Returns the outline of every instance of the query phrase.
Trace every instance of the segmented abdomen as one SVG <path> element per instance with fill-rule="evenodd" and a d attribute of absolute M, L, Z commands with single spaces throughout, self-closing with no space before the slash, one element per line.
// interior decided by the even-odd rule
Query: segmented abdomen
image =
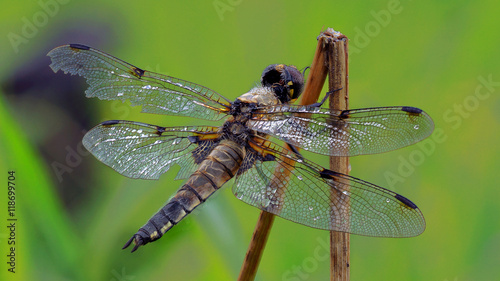
<path fill-rule="evenodd" d="M 202 203 L 225 183 L 235 175 L 239 168 L 244 157 L 244 149 L 237 144 L 231 141 L 225 140 L 220 143 L 201 163 L 198 168 L 178 191 L 175 196 L 168 201 L 166 205 L 159 210 L 127 243 L 124 248 L 126 248 L 133 240 L 135 243 L 134 251 L 140 246 L 158 239 L 166 232 Z"/>

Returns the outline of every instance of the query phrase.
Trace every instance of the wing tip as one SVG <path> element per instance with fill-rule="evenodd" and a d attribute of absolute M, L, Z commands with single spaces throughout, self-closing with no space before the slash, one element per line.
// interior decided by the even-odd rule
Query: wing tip
<path fill-rule="evenodd" d="M 107 120 L 109 121 L 105 121 L 101 123 L 101 125 L 106 126 L 116 125 L 117 124 L 121 122 L 118 120 Z"/>
<path fill-rule="evenodd" d="M 90 50 L 90 47 L 82 44 L 73 43 L 75 44 L 69 44 L 69 47 L 73 49 L 84 50 Z"/>
<path fill-rule="evenodd" d="M 49 51 L 47 54 L 51 59 L 52 63 L 48 66 L 54 71 L 52 72 L 56 73 L 61 69 L 65 74 L 69 73 L 72 75 L 79 74 L 77 69 L 73 69 L 72 67 L 69 67 L 73 61 L 69 58 L 67 52 L 68 48 L 74 53 L 83 50 L 89 50 L 92 48 L 86 45 L 78 44 L 67 44 L 69 45 L 64 45 L 56 47 Z"/>
<path fill-rule="evenodd" d="M 401 110 L 411 114 L 415 114 L 418 115 L 422 113 L 423 111 L 424 110 L 415 107 L 407 106 L 403 106 L 401 109 Z"/>
<path fill-rule="evenodd" d="M 412 201 L 405 197 L 401 195 L 397 194 L 394 197 L 402 203 L 408 207 L 410 207 L 412 209 L 418 209 L 417 205 L 412 202 Z"/>

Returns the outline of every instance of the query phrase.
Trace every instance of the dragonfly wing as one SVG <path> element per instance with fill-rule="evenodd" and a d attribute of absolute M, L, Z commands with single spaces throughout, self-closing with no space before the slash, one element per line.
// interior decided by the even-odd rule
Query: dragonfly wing
<path fill-rule="evenodd" d="M 59 46 L 48 53 L 52 60 L 51 68 L 56 72 L 60 70 L 73 75 L 79 75 L 86 78 L 89 87 L 86 91 L 87 97 L 97 97 L 103 100 L 130 100 L 133 106 L 142 105 L 142 112 L 161 114 L 186 116 L 210 120 L 218 120 L 225 116 L 229 110 L 231 103 L 222 96 L 210 89 L 197 84 L 165 75 L 159 74 L 141 69 L 110 55 L 93 48 L 76 44 Z"/>
<path fill-rule="evenodd" d="M 270 142 L 263 148 L 267 156 L 263 157 L 260 153 L 249 151 L 237 175 L 236 181 L 233 187 L 233 192 L 237 198 L 260 209 L 292 221 L 315 228 L 345 232 L 362 235 L 384 237 L 410 237 L 420 235 L 425 230 L 425 220 L 419 208 L 407 198 L 386 189 L 353 177 L 322 168 L 311 162 L 296 157 L 294 153 L 284 148 Z"/>
<path fill-rule="evenodd" d="M 282 105 L 259 109 L 256 113 L 254 119 L 248 121 L 249 128 L 275 137 L 295 146 L 320 154 L 336 156 L 353 156 L 357 155 L 381 153 L 404 147 L 420 141 L 427 137 L 432 133 L 434 126 L 432 119 L 422 110 L 412 107 L 389 107 L 371 108 L 340 111 L 331 111 L 327 109 L 307 106 Z"/>
<path fill-rule="evenodd" d="M 150 179 L 157 179 L 173 165 L 178 164 L 181 168 L 177 176 L 178 179 L 184 179 L 191 175 L 200 163 L 218 143 L 218 127 L 162 127 L 136 122 L 135 121 L 106 121 L 95 127 L 86 134 L 83 139 L 84 146 L 99 160 L 123 175 L 131 178 Z"/>

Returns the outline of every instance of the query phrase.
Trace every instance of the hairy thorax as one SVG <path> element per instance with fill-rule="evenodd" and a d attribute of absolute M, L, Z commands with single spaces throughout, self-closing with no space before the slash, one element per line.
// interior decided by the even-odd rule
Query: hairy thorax
<path fill-rule="evenodd" d="M 262 107 L 276 105 L 281 103 L 271 88 L 267 87 L 255 87 L 248 92 L 240 96 L 233 104 L 234 108 L 232 109 L 234 113 L 227 120 L 223 125 L 223 129 L 227 138 L 243 146 L 251 135 L 262 135 L 264 138 L 264 134 L 261 134 L 247 128 L 246 123 L 250 118 L 255 117 L 254 112 L 257 108 Z"/>
<path fill-rule="evenodd" d="M 237 98 L 239 100 L 245 103 L 252 104 L 256 104 L 259 106 L 267 106 L 279 104 L 280 102 L 273 91 L 272 88 L 266 87 L 255 87 L 248 92 L 244 94 Z"/>

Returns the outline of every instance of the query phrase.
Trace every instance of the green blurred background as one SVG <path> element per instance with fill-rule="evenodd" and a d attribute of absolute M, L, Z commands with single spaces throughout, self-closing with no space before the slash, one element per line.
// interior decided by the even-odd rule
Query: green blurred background
<path fill-rule="evenodd" d="M 140 67 L 202 84 L 232 99 L 256 85 L 265 66 L 274 63 L 294 64 L 301 69 L 311 63 L 319 32 L 326 27 L 332 27 L 350 37 L 350 108 L 398 105 L 419 106 L 432 116 L 436 125 L 435 133 L 424 143 L 385 154 L 352 158 L 352 175 L 391 189 L 408 197 L 420 207 L 426 218 L 428 228 L 420 237 L 406 239 L 386 239 L 351 236 L 351 280 L 500 280 L 500 193 L 498 175 L 500 108 L 499 35 L 498 1 L 333 1 L 314 2 L 298 1 L 126 1 L 118 2 L 54 0 L 4 2 L 0 14 L 0 147 L 2 179 L 0 249 L 0 280 L 236 280 L 260 210 L 234 199 L 228 185 L 160 240 L 131 254 L 120 248 L 182 184 L 173 180 L 176 171 L 169 172 L 158 181 L 131 180 L 120 175 L 87 154 L 80 144 L 85 131 L 104 120 L 125 119 L 162 125 L 195 124 L 195 120 L 143 114 L 126 104 L 86 99 L 84 79 L 52 73 L 46 53 L 56 46 L 68 43 L 81 43 L 103 50 Z M 257 274 L 257 280 L 329 280 L 328 233 L 277 218 Z M 10 170 L 16 171 L 16 274 L 7 271 L 7 180 Z M 327 166 L 327 157 L 308 155 L 315 161 Z"/>

